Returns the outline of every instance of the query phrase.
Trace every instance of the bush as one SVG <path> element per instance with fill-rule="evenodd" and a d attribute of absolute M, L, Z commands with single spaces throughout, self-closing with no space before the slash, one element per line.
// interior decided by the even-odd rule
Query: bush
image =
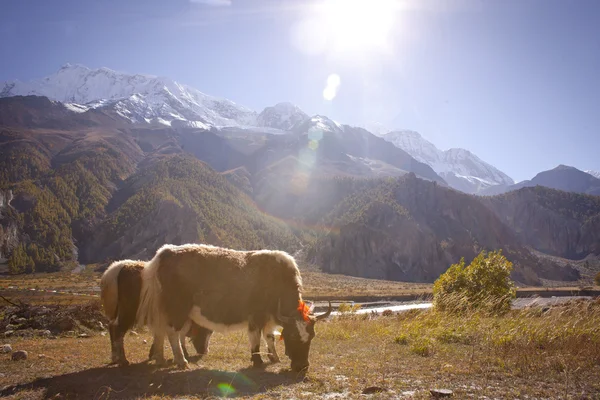
<path fill-rule="evenodd" d="M 500 250 L 487 254 L 484 250 L 472 261 L 470 265 L 466 266 L 463 257 L 458 264 L 454 264 L 436 280 L 433 287 L 434 303 L 435 308 L 442 311 L 463 312 L 477 309 L 488 312 L 497 313 L 503 313 L 510 310 L 512 300 L 516 295 L 516 290 L 510 276 L 512 265 L 502 254 Z"/>
<path fill-rule="evenodd" d="M 357 304 L 345 303 L 345 302 L 340 304 L 338 308 L 338 312 L 341 314 L 346 314 L 350 313 L 353 314 L 361 308 L 361 304 Z"/>
<path fill-rule="evenodd" d="M 600 286 L 600 272 L 596 275 L 594 280 L 596 285 Z"/>
<path fill-rule="evenodd" d="M 404 333 L 402 333 L 400 334 L 394 338 L 394 342 L 397 344 L 403 345 L 407 345 L 409 341 L 408 338 L 408 336 Z"/>

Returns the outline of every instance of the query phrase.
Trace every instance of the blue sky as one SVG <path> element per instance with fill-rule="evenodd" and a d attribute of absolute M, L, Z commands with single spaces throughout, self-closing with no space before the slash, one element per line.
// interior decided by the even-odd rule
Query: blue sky
<path fill-rule="evenodd" d="M 342 123 L 357 124 L 378 121 L 389 126 L 416 130 L 442 149 L 463 146 L 518 180 L 529 179 L 538 172 L 563 164 L 600 171 L 600 0 L 475 0 L 419 1 L 369 0 L 373 12 L 362 7 L 353 13 L 338 8 L 318 12 L 309 1 L 284 0 L 143 0 L 118 1 L 114 0 L 3 0 L 0 15 L 0 80 L 39 78 L 52 73 L 67 62 L 131 72 L 167 76 L 212 95 L 224 97 L 258 110 L 281 101 L 292 101 L 310 114 L 324 114 Z M 341 81 L 333 101 L 322 98 L 327 79 L 332 74 L 337 74 Z M 365 18 L 357 23 L 357 15 Z"/>

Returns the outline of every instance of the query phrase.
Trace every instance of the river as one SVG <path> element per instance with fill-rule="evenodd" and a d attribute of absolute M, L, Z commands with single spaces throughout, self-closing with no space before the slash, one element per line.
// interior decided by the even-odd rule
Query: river
<path fill-rule="evenodd" d="M 375 312 L 380 313 L 386 310 L 394 312 L 399 312 L 417 309 L 427 309 L 432 307 L 432 302 L 370 302 L 362 303 L 346 302 L 352 304 L 360 304 L 361 308 L 354 312 L 357 314 L 362 314 Z M 513 309 L 520 309 L 529 306 L 550 306 L 578 299 L 592 299 L 592 296 L 566 296 L 558 297 L 554 296 L 546 298 L 541 297 L 519 298 L 513 300 Z M 319 302 L 315 304 L 315 312 L 321 312 L 327 309 L 327 303 Z M 331 302 L 334 310 L 343 302 Z M 331 315 L 339 315 L 339 311 L 333 311 Z"/>

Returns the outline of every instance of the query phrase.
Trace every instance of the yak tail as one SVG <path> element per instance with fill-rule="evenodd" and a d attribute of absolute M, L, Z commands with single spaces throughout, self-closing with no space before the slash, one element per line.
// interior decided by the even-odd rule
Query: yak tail
<path fill-rule="evenodd" d="M 118 310 L 118 277 L 121 270 L 126 265 L 126 260 L 124 261 L 116 261 L 111 264 L 103 274 L 100 281 L 101 295 L 101 300 L 103 307 L 103 312 L 109 321 L 113 321 L 117 318 Z"/>
<path fill-rule="evenodd" d="M 142 283 L 139 306 L 137 311 L 136 322 L 136 326 L 147 326 L 154 332 L 163 329 L 166 324 L 166 320 L 163 309 L 161 290 L 161 285 L 158 276 L 158 271 L 160 264 L 161 252 L 157 252 L 153 259 L 148 262 L 142 271 Z"/>

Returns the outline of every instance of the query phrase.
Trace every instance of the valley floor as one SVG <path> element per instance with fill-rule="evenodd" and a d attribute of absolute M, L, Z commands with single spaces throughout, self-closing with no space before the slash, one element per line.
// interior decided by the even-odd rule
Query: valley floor
<path fill-rule="evenodd" d="M 292 373 L 281 341 L 276 344 L 282 362 L 261 370 L 251 368 L 246 333 L 213 334 L 209 354 L 183 371 L 170 364 L 161 368 L 145 362 L 152 337 L 142 331 L 126 336 L 126 353 L 132 365 L 128 367 L 107 366 L 110 356 L 109 338 L 104 331 L 81 329 L 50 337 L 17 337 L 13 335 L 1 339 L 3 344 L 10 344 L 13 350 L 28 351 L 27 360 L 12 361 L 9 354 L 0 354 L 0 397 L 19 399 L 66 398 L 99 399 L 140 398 L 164 399 L 232 397 L 243 398 L 364 398 L 363 391 L 374 391 L 370 398 L 431 398 L 430 389 L 440 388 L 452 390 L 455 398 L 586 399 L 600 398 L 600 300 L 579 300 L 545 309 L 539 308 L 515 310 L 500 318 L 476 314 L 454 316 L 430 310 L 416 310 L 400 313 L 385 313 L 379 316 L 345 314 L 318 324 L 310 353 L 311 367 L 306 377 Z M 168 348 L 165 353 L 168 359 L 172 354 Z M 8 307 L 0 311 L 7 314 Z"/>

